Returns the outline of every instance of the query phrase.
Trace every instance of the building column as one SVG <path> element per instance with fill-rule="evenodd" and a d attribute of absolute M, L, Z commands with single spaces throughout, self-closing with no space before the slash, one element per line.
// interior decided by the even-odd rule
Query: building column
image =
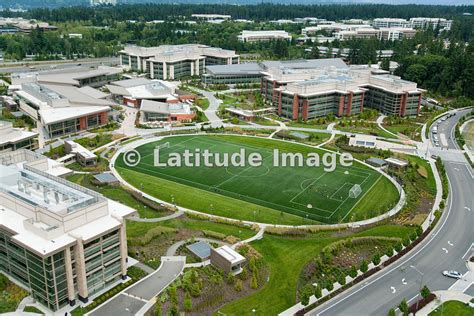
<path fill-rule="evenodd" d="M 353 93 L 352 90 L 349 94 L 347 102 L 346 114 L 348 117 L 351 113 L 352 103 L 353 96 Z"/>
<path fill-rule="evenodd" d="M 422 94 L 420 93 L 418 102 L 417 115 L 421 112 L 421 106 L 422 98 Z"/>
<path fill-rule="evenodd" d="M 162 63 L 163 71 L 163 80 L 167 80 L 167 67 L 166 62 L 164 62 Z"/>
<path fill-rule="evenodd" d="M 195 73 L 198 77 L 200 74 L 200 69 L 199 65 L 200 63 L 200 62 L 199 58 L 196 62 L 195 67 Z"/>
<path fill-rule="evenodd" d="M 170 68 L 169 78 L 167 79 L 173 80 L 175 79 L 174 66 L 175 65 L 171 65 Z"/>
<path fill-rule="evenodd" d="M 121 265 L 122 279 L 125 279 L 127 274 L 127 265 L 128 251 L 127 247 L 126 230 L 126 221 L 122 219 L 122 224 L 119 230 L 120 249 L 121 259 Z"/>
<path fill-rule="evenodd" d="M 153 62 L 150 61 L 149 64 L 149 66 L 150 70 L 149 68 L 150 78 L 153 79 L 154 79 L 154 66 Z"/>
<path fill-rule="evenodd" d="M 70 306 L 74 306 L 75 304 L 75 295 L 73 278 L 72 265 L 71 251 L 69 247 L 68 246 L 65 250 L 65 268 L 67 284 L 68 296 L 68 298 Z"/>
<path fill-rule="evenodd" d="M 365 91 L 362 93 L 360 107 L 360 112 L 362 113 L 364 109 L 364 105 Z"/>
<path fill-rule="evenodd" d="M 87 118 L 85 117 L 80 117 L 79 120 L 79 126 L 80 130 L 84 130 L 87 129 Z"/>
<path fill-rule="evenodd" d="M 309 104 L 307 103 L 309 103 L 308 99 L 304 99 L 303 101 L 302 112 L 302 118 L 305 122 L 308 118 L 309 108 Z"/>
<path fill-rule="evenodd" d="M 344 101 L 345 97 L 344 96 L 340 96 L 339 99 L 339 105 L 338 112 L 338 116 L 342 116 L 343 114 L 344 105 Z"/>
<path fill-rule="evenodd" d="M 281 91 L 279 91 L 278 104 L 278 115 L 281 115 L 282 113 L 282 95 Z"/>
<path fill-rule="evenodd" d="M 193 76 L 194 76 L 195 70 L 195 63 L 196 62 L 192 61 L 190 63 L 190 75 Z"/>
<path fill-rule="evenodd" d="M 272 93 L 272 105 L 275 101 L 275 99 L 277 95 L 276 94 L 276 90 L 275 92 L 276 86 L 276 81 L 273 81 L 272 86 L 273 86 Z"/>
<path fill-rule="evenodd" d="M 408 93 L 406 93 L 401 96 L 400 105 L 400 113 L 399 111 L 400 116 L 405 116 L 406 109 L 407 97 Z"/>
<path fill-rule="evenodd" d="M 299 112 L 298 114 L 299 98 L 297 94 L 296 93 L 293 97 L 292 117 L 293 120 L 297 120 L 298 118 Z"/>
<path fill-rule="evenodd" d="M 77 243 L 75 249 L 75 259 L 76 265 L 75 263 L 77 279 L 77 284 L 79 300 L 83 302 L 87 302 L 88 300 L 87 278 L 86 277 L 85 260 L 84 249 L 82 239 L 77 239 Z"/>

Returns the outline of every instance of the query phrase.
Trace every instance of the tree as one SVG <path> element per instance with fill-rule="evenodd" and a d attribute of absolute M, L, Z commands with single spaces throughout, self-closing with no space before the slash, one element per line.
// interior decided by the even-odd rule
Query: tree
<path fill-rule="evenodd" d="M 319 59 L 320 57 L 320 52 L 318 47 L 316 46 L 318 45 L 314 45 L 312 48 L 310 53 L 309 56 L 310 59 Z"/>
<path fill-rule="evenodd" d="M 388 312 L 387 316 L 396 316 L 396 313 L 394 309 L 392 307 Z"/>
<path fill-rule="evenodd" d="M 421 296 L 425 299 L 431 294 L 431 292 L 427 286 L 426 285 L 424 286 L 423 287 L 420 292 Z"/>
<path fill-rule="evenodd" d="M 301 304 L 303 304 L 305 306 L 309 304 L 309 300 L 313 292 L 311 288 L 311 285 L 307 285 L 300 289 L 300 298 Z"/>
<path fill-rule="evenodd" d="M 390 70 L 390 60 L 387 58 L 383 58 L 381 64 L 381 69 L 388 71 Z"/>
<path fill-rule="evenodd" d="M 349 275 L 351 278 L 355 278 L 357 275 L 357 270 L 355 266 L 354 265 L 352 266 L 351 267 L 349 271 Z"/>
<path fill-rule="evenodd" d="M 184 310 L 189 312 L 190 311 L 192 310 L 192 300 L 190 294 L 187 292 L 185 295 L 184 301 L 183 305 L 184 303 Z"/>
<path fill-rule="evenodd" d="M 316 286 L 314 290 L 314 294 L 317 299 L 321 298 L 322 296 L 322 290 L 319 284 L 317 285 Z"/>
<path fill-rule="evenodd" d="M 362 271 L 364 273 L 368 271 L 368 264 L 366 260 L 364 260 L 361 262 L 360 269 L 359 267 L 360 271 Z"/>
<path fill-rule="evenodd" d="M 406 316 L 408 315 L 409 309 L 408 304 L 405 298 L 400 302 L 400 304 L 398 306 L 403 315 Z"/>

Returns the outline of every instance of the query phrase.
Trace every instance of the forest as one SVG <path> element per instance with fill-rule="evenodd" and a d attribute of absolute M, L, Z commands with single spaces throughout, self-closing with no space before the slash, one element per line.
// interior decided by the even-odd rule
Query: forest
<path fill-rule="evenodd" d="M 97 8 L 75 7 L 56 9 L 36 9 L 23 13 L 6 11 L 4 15 L 22 15 L 27 18 L 36 18 L 58 26 L 58 31 L 44 32 L 38 29 L 28 34 L 7 34 L 0 36 L 0 49 L 7 59 L 21 60 L 28 55 L 37 60 L 63 58 L 97 57 L 114 56 L 127 44 L 150 46 L 165 44 L 199 43 L 234 50 L 243 55 L 243 60 L 318 58 L 330 57 L 319 53 L 317 45 L 328 46 L 330 50 L 334 48 L 349 48 L 348 64 L 358 64 L 377 63 L 379 50 L 394 50 L 394 56 L 390 59 L 401 64 L 395 73 L 405 79 L 414 81 L 432 93 L 450 97 L 464 96 L 474 99 L 474 17 L 459 13 L 473 11 L 474 6 L 389 6 L 385 5 L 307 6 L 296 5 L 288 6 L 264 4 L 256 6 L 204 5 L 123 5 Z M 296 40 L 301 33 L 302 24 L 286 24 L 277 26 L 266 20 L 299 17 L 314 16 L 331 20 L 357 18 L 431 16 L 452 18 L 454 22 L 450 31 L 442 31 L 438 28 L 429 27 L 418 32 L 414 38 L 397 41 L 381 41 L 373 39 L 339 41 L 317 44 L 309 42 L 301 43 Z M 281 28 L 292 34 L 294 40 L 251 43 L 238 42 L 237 35 L 243 30 L 261 30 Z M 266 21 L 251 23 L 226 22 L 219 24 L 203 23 L 191 24 L 184 22 L 193 13 L 216 13 L 229 14 L 235 17 Z M 146 21 L 163 19 L 164 23 L 148 23 Z M 68 37 L 72 33 L 82 34 L 82 38 Z M 382 60 L 382 68 L 388 68 L 388 60 Z"/>

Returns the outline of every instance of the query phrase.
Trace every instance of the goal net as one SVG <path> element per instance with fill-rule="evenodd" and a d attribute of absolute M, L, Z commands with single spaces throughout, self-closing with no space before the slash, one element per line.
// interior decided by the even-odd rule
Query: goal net
<path fill-rule="evenodd" d="M 159 149 L 168 148 L 170 147 L 170 143 L 169 142 L 165 142 L 167 143 L 160 144 L 155 147 L 155 149 Z"/>
<path fill-rule="evenodd" d="M 349 191 L 349 197 L 352 198 L 357 198 L 362 192 L 361 186 L 358 184 L 354 184 L 350 190 Z"/>

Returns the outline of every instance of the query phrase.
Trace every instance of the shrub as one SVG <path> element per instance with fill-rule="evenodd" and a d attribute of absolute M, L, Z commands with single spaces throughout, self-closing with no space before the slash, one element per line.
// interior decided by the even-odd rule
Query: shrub
<path fill-rule="evenodd" d="M 242 282 L 239 278 L 238 280 L 236 280 L 234 287 L 235 291 L 240 292 L 242 291 Z"/>
<path fill-rule="evenodd" d="M 405 298 L 404 298 L 398 306 L 403 315 L 406 316 L 408 315 L 408 304 Z"/>
<path fill-rule="evenodd" d="M 386 250 L 385 255 L 387 255 L 389 257 L 393 256 L 393 248 L 390 247 Z"/>
<path fill-rule="evenodd" d="M 328 280 L 327 285 L 326 283 L 326 288 L 328 291 L 332 291 L 334 288 L 333 282 L 332 280 Z"/>
<path fill-rule="evenodd" d="M 253 273 L 253 274 L 250 287 L 253 289 L 257 289 L 258 288 L 258 284 L 257 277 L 256 273 Z"/>
<path fill-rule="evenodd" d="M 184 310 L 189 312 L 190 311 L 192 310 L 192 302 L 191 297 L 189 293 L 186 293 L 185 296 L 184 301 L 183 305 L 184 303 Z"/>
<path fill-rule="evenodd" d="M 394 309 L 392 308 L 391 308 L 388 313 L 387 316 L 396 316 L 396 313 Z"/>
<path fill-rule="evenodd" d="M 366 260 L 363 260 L 360 265 L 360 269 L 359 267 L 360 271 L 362 271 L 364 273 L 368 271 L 368 264 Z"/>
<path fill-rule="evenodd" d="M 396 243 L 394 247 L 395 251 L 398 253 L 402 250 L 403 246 L 403 244 L 401 243 Z"/>
<path fill-rule="evenodd" d="M 229 284 L 234 284 L 236 280 L 236 278 L 234 274 L 230 273 L 229 273 L 226 278 L 226 282 Z"/>
<path fill-rule="evenodd" d="M 349 273 L 350 277 L 355 278 L 357 275 L 357 270 L 355 266 L 351 266 L 350 271 L 349 269 Z"/>
<path fill-rule="evenodd" d="M 345 274 L 340 274 L 338 278 L 338 283 L 341 285 L 345 285 L 346 283 L 346 278 Z"/>
<path fill-rule="evenodd" d="M 241 280 L 245 280 L 248 279 L 248 271 L 246 267 L 243 267 L 241 272 L 238 276 Z"/>
<path fill-rule="evenodd" d="M 372 261 L 374 264 L 375 265 L 381 264 L 380 263 L 381 259 L 379 254 L 375 254 L 372 260 Z"/>
<path fill-rule="evenodd" d="M 157 299 L 156 302 L 155 307 L 155 311 L 154 315 L 157 316 L 162 316 L 162 304 L 160 299 Z"/>
<path fill-rule="evenodd" d="M 427 286 L 425 285 L 421 290 L 420 292 L 421 296 L 425 299 L 431 294 L 431 292 Z"/>
<path fill-rule="evenodd" d="M 313 293 L 312 289 L 310 285 L 307 285 L 300 289 L 300 293 L 299 293 L 301 304 L 303 304 L 305 306 L 309 304 L 309 300 L 311 296 Z"/>
<path fill-rule="evenodd" d="M 317 285 L 314 290 L 314 294 L 317 299 L 321 298 L 322 296 L 322 290 L 320 286 L 321 285 Z"/>
<path fill-rule="evenodd" d="M 202 230 L 203 234 L 207 237 L 216 239 L 221 240 L 225 239 L 227 235 L 220 233 L 208 230 Z"/>

